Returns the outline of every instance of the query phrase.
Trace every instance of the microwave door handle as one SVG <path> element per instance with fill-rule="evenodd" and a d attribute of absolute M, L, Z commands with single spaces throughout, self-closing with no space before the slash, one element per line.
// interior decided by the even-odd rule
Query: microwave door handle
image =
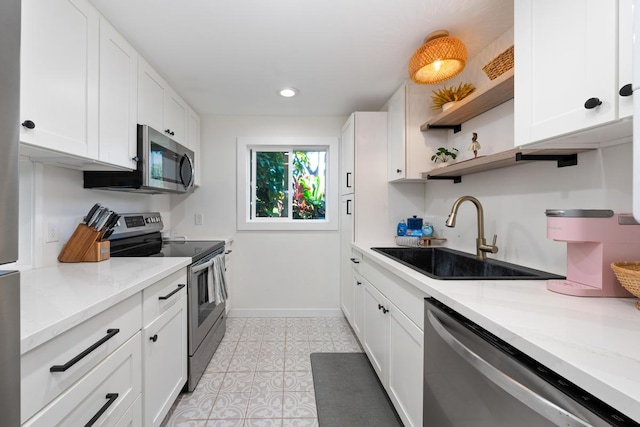
<path fill-rule="evenodd" d="M 211 267 L 213 263 L 213 259 L 210 260 L 202 264 L 197 265 L 192 267 L 191 269 L 191 273 L 197 273 L 201 271 Z"/>
<path fill-rule="evenodd" d="M 454 351 L 459 355 L 472 367 L 489 380 L 522 403 L 542 416 L 555 424 L 570 427 L 590 427 L 591 425 L 578 418 L 574 415 L 539 395 L 499 370 L 479 356 L 451 334 L 442 324 L 434 313 L 428 310 L 427 315 L 429 322 L 441 339 Z"/>
<path fill-rule="evenodd" d="M 189 188 L 191 185 L 193 181 L 194 177 L 194 168 L 192 160 L 191 160 L 187 154 L 184 154 L 182 159 L 180 168 L 179 172 L 180 176 L 180 179 L 182 183 L 185 188 Z M 190 178 L 188 183 L 185 183 L 185 181 L 182 172 L 182 165 L 185 161 L 188 163 L 190 170 Z"/>

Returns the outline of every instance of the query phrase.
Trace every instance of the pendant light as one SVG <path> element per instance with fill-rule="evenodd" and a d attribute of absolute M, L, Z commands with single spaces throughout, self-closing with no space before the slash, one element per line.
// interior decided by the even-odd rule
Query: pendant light
<path fill-rule="evenodd" d="M 449 36 L 449 32 L 445 30 L 439 30 L 431 33 L 425 38 L 422 46 L 415 51 L 409 63 L 408 71 L 411 78 L 414 82 L 421 84 L 432 84 L 441 82 L 455 76 L 463 70 L 466 64 L 467 58 L 467 51 L 465 46 L 462 41 L 455 37 Z"/>

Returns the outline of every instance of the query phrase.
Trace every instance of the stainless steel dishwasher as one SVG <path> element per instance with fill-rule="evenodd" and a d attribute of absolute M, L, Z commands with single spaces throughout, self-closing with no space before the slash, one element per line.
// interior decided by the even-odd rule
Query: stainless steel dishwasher
<path fill-rule="evenodd" d="M 556 426 L 640 426 L 634 421 L 518 350 L 437 300 L 433 298 L 425 298 L 424 350 L 424 384 L 423 427 L 482 427 L 517 426 L 521 427 Z"/>

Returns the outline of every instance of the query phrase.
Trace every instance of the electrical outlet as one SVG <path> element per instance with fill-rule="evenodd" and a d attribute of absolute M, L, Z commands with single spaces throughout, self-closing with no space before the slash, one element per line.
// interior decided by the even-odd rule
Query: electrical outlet
<path fill-rule="evenodd" d="M 46 243 L 54 242 L 58 242 L 59 240 L 59 232 L 58 223 L 56 222 L 49 222 L 47 225 Z"/>
<path fill-rule="evenodd" d="M 194 216 L 194 225 L 203 225 L 203 214 L 201 213 L 195 213 Z"/>

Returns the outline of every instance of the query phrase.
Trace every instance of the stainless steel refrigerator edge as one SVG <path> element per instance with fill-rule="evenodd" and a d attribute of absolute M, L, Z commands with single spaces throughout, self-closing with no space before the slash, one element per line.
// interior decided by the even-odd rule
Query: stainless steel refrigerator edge
<path fill-rule="evenodd" d="M 0 5 L 0 270 L 3 264 L 17 261 L 18 255 L 19 206 L 18 200 L 19 186 L 19 156 L 20 44 L 21 0 L 1 0 Z M 18 426 L 20 422 L 20 277 L 17 271 L 0 271 L 0 413 L 3 426 Z"/>

